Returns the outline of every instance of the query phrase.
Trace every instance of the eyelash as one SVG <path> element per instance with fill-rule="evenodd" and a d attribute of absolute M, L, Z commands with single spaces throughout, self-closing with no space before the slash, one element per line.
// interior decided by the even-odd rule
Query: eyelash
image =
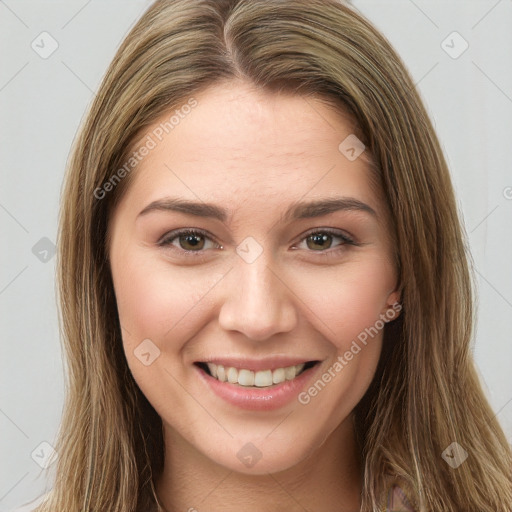
<path fill-rule="evenodd" d="M 158 246 L 163 247 L 171 247 L 185 254 L 195 257 L 204 256 L 204 250 L 192 251 L 172 246 L 173 241 L 184 235 L 195 235 L 210 239 L 216 243 L 207 232 L 197 229 L 183 229 L 172 231 L 163 236 L 157 243 Z M 316 228 L 316 229 L 306 233 L 299 242 L 302 242 L 312 235 L 319 234 L 325 234 L 330 235 L 336 238 L 340 238 L 343 242 L 339 246 L 321 251 L 307 251 L 316 253 L 321 257 L 327 257 L 336 255 L 346 245 L 350 245 L 357 246 L 358 244 L 350 237 L 344 233 L 330 228 L 326 228 L 320 229 Z"/>

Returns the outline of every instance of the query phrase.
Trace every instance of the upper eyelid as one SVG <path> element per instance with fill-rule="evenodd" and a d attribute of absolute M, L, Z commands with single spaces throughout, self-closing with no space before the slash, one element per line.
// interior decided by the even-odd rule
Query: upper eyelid
<path fill-rule="evenodd" d="M 190 233 L 195 233 L 204 236 L 219 245 L 223 245 L 216 241 L 215 237 L 208 232 L 202 229 L 196 228 L 182 228 L 165 233 L 157 242 L 157 244 L 161 244 L 168 240 L 173 240 L 177 238 L 182 235 Z"/>
<path fill-rule="evenodd" d="M 348 239 L 354 242 L 356 241 L 355 237 L 343 230 L 336 228 L 313 228 L 304 234 L 300 236 L 299 242 L 303 241 L 304 239 L 313 234 L 320 232 L 326 233 L 335 236 Z"/>

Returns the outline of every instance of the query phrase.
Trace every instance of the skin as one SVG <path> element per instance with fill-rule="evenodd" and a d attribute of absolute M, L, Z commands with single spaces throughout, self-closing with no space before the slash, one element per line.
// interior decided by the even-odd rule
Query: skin
<path fill-rule="evenodd" d="M 254 358 L 279 354 L 319 361 L 308 387 L 330 368 L 364 329 L 374 325 L 399 300 L 386 205 L 372 184 L 365 154 L 351 162 L 337 148 L 353 130 L 350 120 L 317 99 L 264 92 L 238 80 L 215 85 L 197 96 L 198 105 L 135 167 L 133 180 L 110 219 L 110 262 L 128 364 L 140 388 L 163 420 L 166 450 L 164 471 L 157 483 L 157 493 L 167 510 L 230 511 L 359 511 L 361 486 L 361 460 L 354 436 L 352 411 L 371 383 L 381 351 L 382 329 L 306 406 L 295 399 L 280 409 L 269 411 L 244 411 L 212 394 L 199 379 L 193 363 L 212 355 L 230 354 Z M 281 215 L 294 201 L 307 201 L 344 195 L 365 202 L 377 215 L 355 210 L 341 210 L 314 218 L 284 220 Z M 138 215 L 151 202 L 169 196 L 213 203 L 232 213 L 226 221 L 159 209 Z M 182 236 L 163 247 L 156 244 L 165 234 L 182 227 L 206 230 L 210 238 L 199 238 L 200 256 L 183 252 L 193 249 Z M 236 248 L 250 235 L 264 251 L 250 264 L 237 254 Z M 133 351 L 147 338 L 161 351 L 151 365 L 143 365 Z M 347 244 L 334 234 L 319 246 L 306 237 L 328 227 L 353 237 L 358 245 Z M 261 459 L 251 468 L 241 463 L 236 453 L 250 442 L 261 452 Z M 168 117 L 168 113 L 147 130 L 145 136 Z"/>

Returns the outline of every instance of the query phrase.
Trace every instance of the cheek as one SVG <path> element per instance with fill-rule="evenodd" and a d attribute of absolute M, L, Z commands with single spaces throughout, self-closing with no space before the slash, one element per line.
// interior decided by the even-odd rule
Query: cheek
<path fill-rule="evenodd" d="M 364 395 L 374 376 L 380 356 L 385 325 L 383 313 L 387 310 L 387 301 L 394 286 L 394 268 L 376 253 L 375 258 L 366 257 L 362 260 L 338 267 L 335 272 L 328 272 L 323 276 L 317 275 L 306 283 L 310 290 L 321 288 L 321 293 L 309 293 L 308 307 L 311 312 L 309 319 L 316 329 L 322 333 L 330 348 L 330 355 L 316 381 L 299 396 L 299 402 L 309 408 L 313 408 L 315 417 L 326 425 L 329 431 L 334 428 L 347 417 Z"/>
<path fill-rule="evenodd" d="M 185 304 L 186 294 L 180 288 L 180 283 L 174 280 L 165 280 L 156 270 L 154 266 L 146 262 L 128 258 L 120 262 L 118 268 L 113 268 L 114 284 L 119 315 L 125 334 L 129 333 L 133 338 L 154 338 L 159 331 L 172 328 L 176 318 Z"/>
<path fill-rule="evenodd" d="M 307 297 L 307 306 L 311 313 L 310 320 L 324 335 L 327 340 L 340 352 L 344 352 L 350 348 L 352 342 L 376 325 L 382 331 L 383 323 L 380 315 L 385 312 L 390 292 L 394 286 L 394 271 L 392 266 L 376 253 L 375 257 L 366 257 L 360 261 L 353 261 L 349 264 L 339 266 L 335 269 L 328 269 L 323 273 L 317 272 L 306 280 L 302 280 L 300 291 L 303 297 Z"/>
<path fill-rule="evenodd" d="M 132 251 L 129 256 L 124 257 L 113 263 L 112 270 L 119 316 L 123 330 L 124 344 L 135 345 L 147 338 L 154 340 L 161 347 L 165 340 L 177 340 L 184 339 L 184 335 L 192 330 L 195 322 L 208 302 L 203 299 L 217 279 L 216 274 L 211 271 L 207 273 L 199 270 L 174 267 L 162 259 L 150 258 L 142 251 Z M 179 343 L 164 347 L 174 352 L 180 349 Z"/>
<path fill-rule="evenodd" d="M 172 266 L 161 258 L 149 257 L 147 252 L 143 250 L 133 249 L 112 259 L 112 274 L 122 332 L 123 347 L 129 368 L 140 389 L 160 414 L 166 410 L 168 399 L 168 390 L 173 390 L 173 407 L 177 410 L 184 410 L 187 404 L 183 394 L 179 392 L 180 386 L 176 383 L 185 381 L 181 355 L 187 340 L 192 337 L 200 324 L 200 319 L 204 313 L 205 301 L 201 300 L 215 280 L 215 274 L 202 275 Z M 144 354 L 150 354 L 145 361 Z"/>

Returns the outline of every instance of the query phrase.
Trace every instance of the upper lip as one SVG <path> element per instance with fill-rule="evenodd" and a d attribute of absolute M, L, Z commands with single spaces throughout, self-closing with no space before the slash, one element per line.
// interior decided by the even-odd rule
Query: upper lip
<path fill-rule="evenodd" d="M 212 357 L 196 362 L 199 363 L 211 363 L 224 366 L 226 368 L 232 367 L 240 369 L 247 369 L 253 371 L 260 371 L 269 369 L 274 370 L 278 368 L 284 368 L 318 360 L 318 359 L 311 358 L 278 356 L 268 358 L 260 359 L 237 357 Z"/>

